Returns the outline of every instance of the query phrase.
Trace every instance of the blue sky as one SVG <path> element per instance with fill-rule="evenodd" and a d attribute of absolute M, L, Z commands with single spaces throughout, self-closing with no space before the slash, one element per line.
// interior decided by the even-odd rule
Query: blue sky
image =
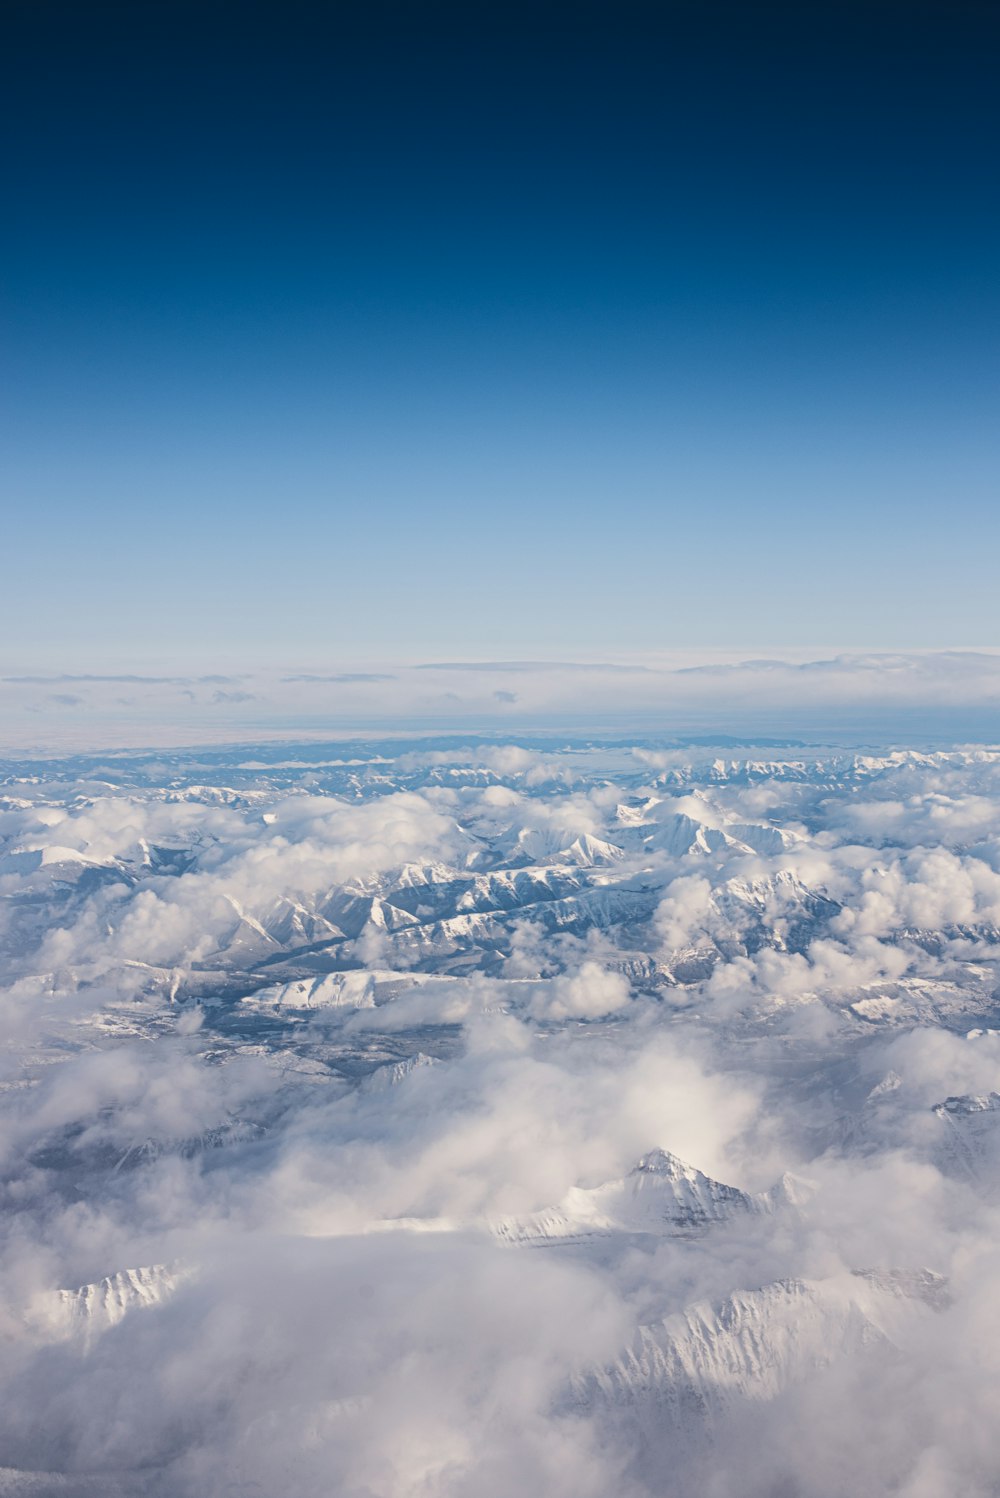
<path fill-rule="evenodd" d="M 998 198 L 995 186 L 997 17 L 978 5 L 469 7 L 59 7 L 15 4 L 6 105 L 19 149 L 5 171 L 3 487 L 8 558 L 0 619 L 6 666 L 81 670 L 120 662 L 307 661 L 629 652 L 715 647 L 996 645 Z"/>

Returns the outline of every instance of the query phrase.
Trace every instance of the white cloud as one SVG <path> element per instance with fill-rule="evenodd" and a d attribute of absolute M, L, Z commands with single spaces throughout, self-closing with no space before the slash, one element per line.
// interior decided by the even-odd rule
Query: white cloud
<path fill-rule="evenodd" d="M 0 995 L 0 1324 L 1 1466 L 58 1477 L 25 1479 L 26 1491 L 93 1491 L 218 1498 L 230 1490 L 376 1497 L 716 1496 L 990 1493 L 998 1458 L 990 1417 L 996 1382 L 996 1191 L 1000 1183 L 1000 1033 L 995 1033 L 1000 877 L 990 860 L 997 771 L 983 753 L 781 756 L 569 746 L 566 750 L 473 744 L 393 757 L 390 744 L 340 765 L 241 756 L 38 770 L 9 785 L 0 817 L 5 983 Z M 696 1409 L 666 1452 L 668 1383 L 651 1426 L 641 1403 L 580 1406 L 573 1375 L 616 1366 L 656 1383 L 664 1368 L 632 1357 L 637 1329 L 786 1280 L 851 1286 L 851 1272 L 923 1268 L 948 1276 L 949 1303 L 912 1314 L 896 1294 L 892 1351 L 867 1331 L 851 1356 L 746 1407 L 734 1399 L 702 1429 Z M 501 1218 L 552 1214 L 575 1188 L 649 1189 L 635 1164 L 660 1148 L 726 1185 L 768 1195 L 705 1230 L 602 1237 L 539 1250 L 504 1247 L 491 1228 Z M 142 1265 L 184 1266 L 168 1295 L 84 1335 L 45 1332 L 45 1297 Z M 719 837 L 664 838 L 682 816 Z M 763 1319 L 759 1345 L 788 1351 Z"/>

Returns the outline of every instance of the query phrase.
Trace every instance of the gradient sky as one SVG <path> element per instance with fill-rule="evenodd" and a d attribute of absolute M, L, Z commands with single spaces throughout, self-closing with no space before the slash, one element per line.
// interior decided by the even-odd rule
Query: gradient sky
<path fill-rule="evenodd" d="M 2 291 L 4 567 L 0 622 L 4 668 L 92 669 L 133 662 L 356 661 L 385 657 L 591 654 L 710 646 L 996 646 L 998 334 L 1000 330 L 1000 8 L 966 0 L 769 4 L 381 5 L 55 4 L 8 0 L 5 17 Z"/>

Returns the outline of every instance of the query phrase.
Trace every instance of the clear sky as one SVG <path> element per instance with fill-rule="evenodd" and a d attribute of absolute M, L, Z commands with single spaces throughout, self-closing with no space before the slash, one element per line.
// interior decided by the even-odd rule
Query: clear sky
<path fill-rule="evenodd" d="M 665 650 L 693 647 L 997 645 L 1000 9 L 966 0 L 813 3 L 503 4 L 76 4 L 7 0 L 5 34 L 2 290 L 4 569 L 0 621 L 4 669 L 97 669 L 126 662 L 307 661 Z"/>

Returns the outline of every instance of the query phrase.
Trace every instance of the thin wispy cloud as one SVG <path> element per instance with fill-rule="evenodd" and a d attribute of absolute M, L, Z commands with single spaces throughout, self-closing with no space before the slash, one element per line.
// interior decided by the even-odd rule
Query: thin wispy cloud
<path fill-rule="evenodd" d="M 596 732 L 628 732 L 639 724 L 648 732 L 776 735 L 786 739 L 804 735 L 851 743 L 885 739 L 1000 738 L 1000 654 L 984 651 L 851 654 L 812 659 L 800 652 L 782 658 L 670 656 L 608 666 L 583 662 L 385 663 L 385 669 L 276 672 L 260 669 L 233 677 L 189 674 L 158 678 L 89 677 L 8 678 L 0 682 L 0 704 L 4 709 L 1 747 L 71 748 L 197 742 L 200 736 L 232 742 L 371 732 L 391 728 L 404 732 L 511 726 L 553 733 L 589 722 Z M 65 693 L 44 690 L 57 682 L 75 689 Z M 133 690 L 124 701 L 119 690 L 126 679 Z"/>

